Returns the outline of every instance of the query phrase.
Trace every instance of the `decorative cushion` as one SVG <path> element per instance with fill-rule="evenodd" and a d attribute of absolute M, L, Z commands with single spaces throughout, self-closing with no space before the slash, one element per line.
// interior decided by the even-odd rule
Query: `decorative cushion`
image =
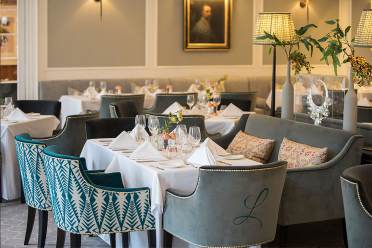
<path fill-rule="evenodd" d="M 308 145 L 295 142 L 284 138 L 281 145 L 278 156 L 278 160 L 283 160 L 288 162 L 287 168 L 298 168 L 316 165 L 323 163 L 327 160 L 327 154 L 328 148 L 321 148 L 313 147 Z"/>
<path fill-rule="evenodd" d="M 242 131 L 240 131 L 235 137 L 227 149 L 227 151 L 233 154 L 242 154 L 247 158 L 261 163 L 265 163 L 269 161 L 275 142 L 275 140 L 259 138 L 248 134 Z"/>

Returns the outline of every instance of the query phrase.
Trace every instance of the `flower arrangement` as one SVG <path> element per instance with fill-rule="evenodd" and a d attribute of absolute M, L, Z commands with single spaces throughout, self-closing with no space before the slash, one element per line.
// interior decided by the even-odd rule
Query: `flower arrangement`
<path fill-rule="evenodd" d="M 176 139 L 175 134 L 174 132 L 170 132 L 170 125 L 178 125 L 183 119 L 183 115 L 182 111 L 179 111 L 175 114 L 169 113 L 167 122 L 165 121 L 162 132 L 163 139 L 165 140 L 172 139 Z"/>
<path fill-rule="evenodd" d="M 333 26 L 333 29 L 323 37 L 318 40 L 321 43 L 325 43 L 325 48 L 321 51 L 323 55 L 322 60 L 329 64 L 328 58 L 331 59 L 335 74 L 337 75 L 337 67 L 342 65 L 339 59 L 339 55 L 343 55 L 344 60 L 342 62 L 343 64 L 350 63 L 352 67 L 353 75 L 353 82 L 358 85 L 362 86 L 371 84 L 372 80 L 372 65 L 362 56 L 356 56 L 354 47 L 352 46 L 353 38 L 349 42 L 348 36 L 351 26 L 347 26 L 344 30 L 339 23 L 339 19 L 327 20 L 326 24 Z"/>

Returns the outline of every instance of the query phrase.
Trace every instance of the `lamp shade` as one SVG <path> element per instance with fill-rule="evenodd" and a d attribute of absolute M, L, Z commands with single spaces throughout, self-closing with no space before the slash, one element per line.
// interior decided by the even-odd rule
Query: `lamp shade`
<path fill-rule="evenodd" d="M 363 11 L 357 28 L 357 32 L 353 44 L 355 47 L 372 47 L 372 9 L 367 9 Z"/>
<path fill-rule="evenodd" d="M 271 45 L 274 43 L 270 40 L 266 39 L 256 39 L 259 37 L 265 35 L 265 32 L 269 33 L 269 34 L 277 36 L 279 40 L 284 41 L 290 43 L 297 43 L 297 36 L 295 32 L 295 28 L 294 23 L 292 19 L 291 13 L 266 12 L 262 12 L 264 13 L 259 13 L 256 23 L 256 27 L 255 32 L 253 39 L 253 44 L 266 45 Z"/>

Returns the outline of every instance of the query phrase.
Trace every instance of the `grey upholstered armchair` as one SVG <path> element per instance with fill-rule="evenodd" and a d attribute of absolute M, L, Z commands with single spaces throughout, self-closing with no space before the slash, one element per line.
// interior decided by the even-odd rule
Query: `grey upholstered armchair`
<path fill-rule="evenodd" d="M 344 171 L 341 177 L 341 183 L 343 198 L 348 244 L 348 248 L 372 247 L 372 164 L 364 165 L 352 167 Z"/>
<path fill-rule="evenodd" d="M 200 246 L 221 247 L 240 247 L 261 244 L 272 241 L 275 237 L 279 207 L 286 171 L 287 162 L 277 162 L 267 165 L 240 167 L 201 167 L 199 171 L 199 180 L 195 191 L 189 195 L 181 195 L 171 191 L 167 191 L 163 219 L 163 227 L 165 231 L 165 247 L 170 247 L 172 235 L 192 244 Z"/>
<path fill-rule="evenodd" d="M 76 115 L 67 116 L 65 124 L 63 128 L 57 135 L 47 138 L 42 139 L 38 139 L 39 142 L 42 142 L 49 146 L 52 145 L 57 145 L 63 148 L 68 154 L 72 155 L 79 156 L 84 145 L 87 139 L 86 134 L 85 127 L 86 121 L 93 119 L 98 118 L 98 112 L 88 114 Z"/>
<path fill-rule="evenodd" d="M 155 102 L 152 108 L 148 109 L 147 112 L 149 113 L 160 114 L 164 112 L 169 106 L 175 102 L 177 102 L 181 105 L 183 106 L 187 106 L 187 96 L 190 95 L 194 95 L 194 99 L 197 99 L 197 93 L 159 93 L 157 94 L 156 95 Z"/>
<path fill-rule="evenodd" d="M 110 110 L 110 104 L 124 101 L 130 101 L 134 103 L 138 112 L 142 112 L 144 108 L 144 94 L 126 94 L 124 95 L 103 95 L 101 98 L 100 114 L 99 117 L 102 118 L 109 118 L 111 117 Z"/>
<path fill-rule="evenodd" d="M 244 111 L 254 111 L 256 107 L 256 92 L 221 92 L 221 102 L 220 106 L 221 106 L 225 105 L 226 106 L 230 104 L 231 103 L 238 107 L 239 108 Z"/>

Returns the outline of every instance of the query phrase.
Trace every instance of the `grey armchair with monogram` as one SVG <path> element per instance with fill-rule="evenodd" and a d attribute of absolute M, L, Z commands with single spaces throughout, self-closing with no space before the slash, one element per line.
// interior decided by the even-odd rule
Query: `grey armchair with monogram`
<path fill-rule="evenodd" d="M 191 244 L 209 247 L 239 247 L 262 244 L 271 241 L 275 238 L 280 201 L 286 173 L 286 162 L 277 162 L 267 165 L 239 167 L 201 167 L 199 171 L 199 180 L 194 192 L 188 195 L 179 194 L 170 190 L 167 191 L 163 219 L 163 227 L 165 231 L 165 247 L 171 247 L 172 236 L 177 237 Z"/>
<path fill-rule="evenodd" d="M 197 93 L 159 93 L 157 94 L 156 95 L 155 102 L 152 108 L 148 109 L 147 110 L 148 113 L 155 114 L 162 114 L 169 106 L 175 102 L 179 102 L 178 103 L 183 106 L 187 106 L 187 96 L 190 95 L 194 95 L 194 99 L 197 99 Z"/>

